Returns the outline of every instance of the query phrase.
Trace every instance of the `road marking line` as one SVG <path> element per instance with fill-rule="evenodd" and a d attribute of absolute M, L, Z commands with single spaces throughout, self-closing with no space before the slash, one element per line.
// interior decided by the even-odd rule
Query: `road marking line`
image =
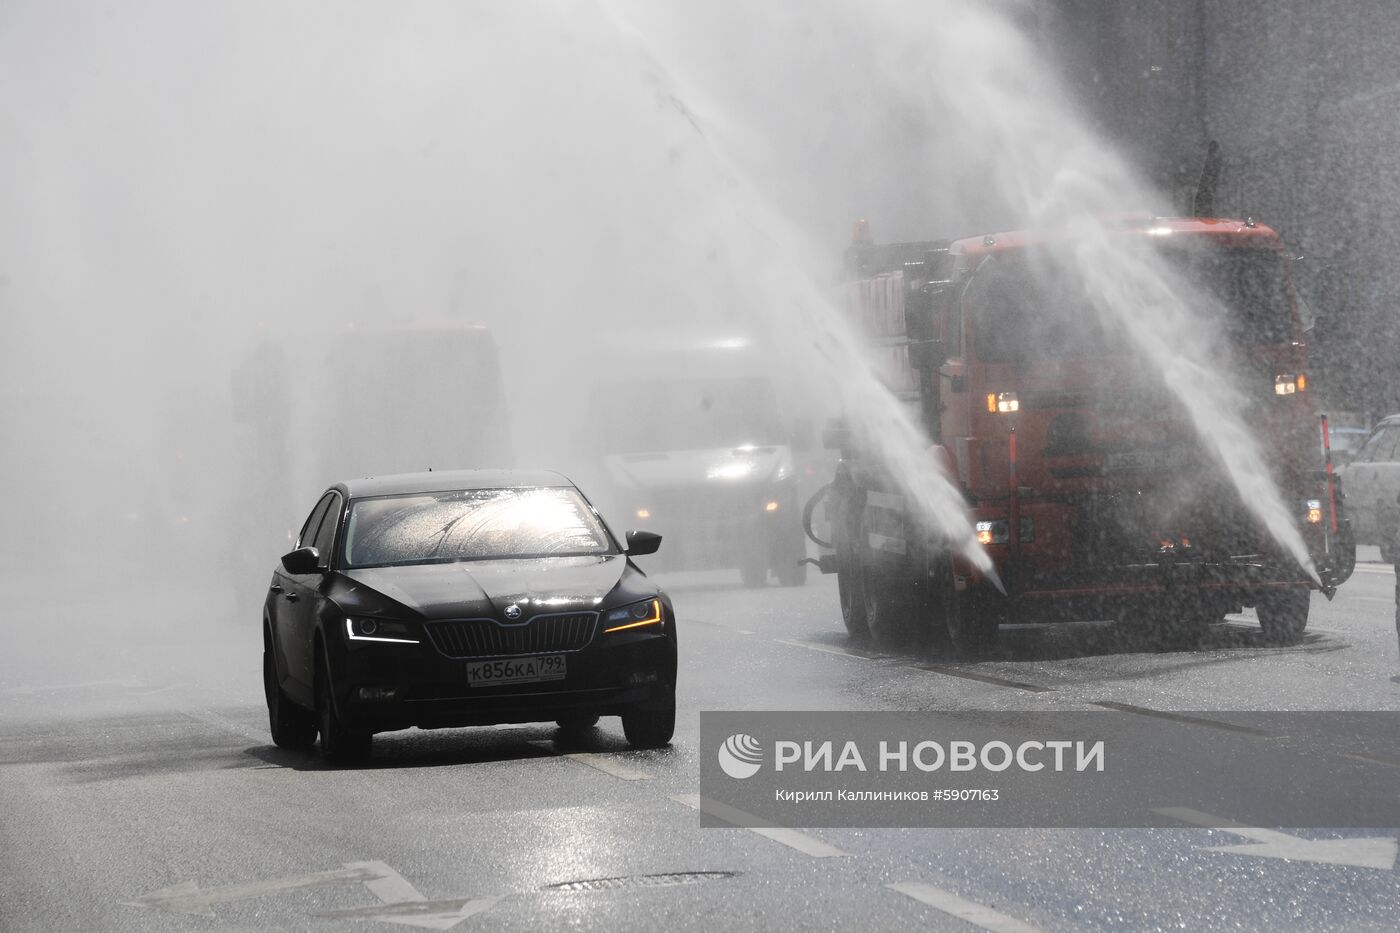
<path fill-rule="evenodd" d="M 1388 597 L 1354 596 L 1350 596 L 1349 599 L 1359 601 L 1366 601 L 1379 603 L 1390 604 L 1394 602 L 1394 597 Z"/>
<path fill-rule="evenodd" d="M 877 660 L 884 656 L 875 656 L 854 652 L 853 650 L 837 648 L 805 642 L 781 639 L 773 639 L 775 643 L 802 648 L 814 651 L 868 661 Z"/>
<path fill-rule="evenodd" d="M 1053 692 L 1053 688 L 1011 680 L 980 673 L 936 665 L 910 665 L 910 669 L 923 672 L 940 674 L 1023 690 L 1036 693 Z"/>
<path fill-rule="evenodd" d="M 580 763 L 620 779 L 629 781 L 642 780 L 654 780 L 654 775 L 631 767 L 610 756 L 591 753 L 567 753 L 564 757 Z"/>
<path fill-rule="evenodd" d="M 389 904 L 407 902 L 420 902 L 425 900 L 424 896 L 400 874 L 386 864 L 380 861 L 345 863 L 344 867 L 348 869 L 365 869 L 375 873 L 378 877 L 362 882 L 370 891 L 384 903 Z"/>
<path fill-rule="evenodd" d="M 388 903 L 376 906 L 322 913 L 315 916 L 326 918 L 372 920 L 438 930 L 449 929 L 468 917 L 487 910 L 502 899 L 499 895 L 464 899 L 448 899 L 437 901 L 419 901 Z"/>
<path fill-rule="evenodd" d="M 1382 765 L 1387 767 L 1400 768 L 1400 761 L 1393 759 L 1377 757 L 1359 753 L 1342 753 L 1341 757 L 1364 762 Z"/>
<path fill-rule="evenodd" d="M 1310 840 L 1273 830 L 1249 826 L 1189 808 L 1154 808 L 1154 812 L 1201 827 L 1216 829 L 1251 840 L 1251 844 L 1205 847 L 1205 851 L 1210 851 L 1276 859 L 1368 868 L 1384 871 L 1393 871 L 1400 848 L 1394 837 L 1375 837 Z"/>
<path fill-rule="evenodd" d="M 948 891 L 921 882 L 903 882 L 885 885 L 890 889 L 982 929 L 999 933 L 1039 933 L 1039 929 L 989 907 L 960 897 Z"/>
<path fill-rule="evenodd" d="M 678 624 L 698 624 L 715 628 L 721 629 L 728 632 L 734 632 L 743 635 L 751 636 L 757 634 L 749 630 L 737 628 L 706 620 L 691 618 L 679 620 Z"/>
<path fill-rule="evenodd" d="M 707 813 L 733 825 L 737 828 L 743 828 L 814 858 L 846 857 L 850 854 L 814 837 L 796 830 L 784 828 L 747 825 L 759 821 L 757 817 L 727 805 L 703 798 L 699 794 L 673 795 L 672 800 L 693 809 Z"/>
<path fill-rule="evenodd" d="M 244 899 L 259 898 L 291 891 L 362 882 L 381 903 L 375 906 L 318 914 L 323 917 L 368 919 L 438 930 L 450 929 L 467 917 L 486 910 L 500 900 L 499 895 L 428 901 L 402 876 L 382 861 L 346 863 L 341 869 L 294 877 L 243 883 L 201 890 L 195 881 L 187 881 L 135 898 L 124 905 L 214 918 L 212 906 Z"/>
<path fill-rule="evenodd" d="M 187 881 L 126 901 L 124 905 L 213 917 L 212 905 L 278 894 L 288 891 L 370 881 L 379 877 L 377 870 L 366 868 L 362 862 L 360 867 L 318 872 L 296 877 L 247 882 L 202 890 L 195 881 Z"/>
<path fill-rule="evenodd" d="M 1393 574 L 1394 570 L 1391 566 L 1371 567 L 1364 567 L 1359 565 L 1354 568 L 1355 572 L 1375 574 Z"/>
<path fill-rule="evenodd" d="M 1273 733 L 1266 730 L 1185 714 L 1156 710 L 1145 707 L 1111 701 L 1097 701 L 1092 704 L 1108 710 L 1130 713 L 1175 721 L 1195 725 L 1199 725 L 1234 732 L 1264 737 L 1273 737 Z"/>
<path fill-rule="evenodd" d="M 849 854 L 816 838 L 792 829 L 783 828 L 753 827 L 750 831 L 815 858 L 840 857 L 848 856 Z"/>

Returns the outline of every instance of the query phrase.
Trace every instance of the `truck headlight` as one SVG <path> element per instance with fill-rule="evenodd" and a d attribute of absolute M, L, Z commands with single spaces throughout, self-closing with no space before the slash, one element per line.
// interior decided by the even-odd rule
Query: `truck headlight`
<path fill-rule="evenodd" d="M 999 392 L 995 393 L 988 393 L 986 397 L 988 413 L 1013 413 L 1019 411 L 1019 403 L 1017 393 L 1013 392 Z"/>
<path fill-rule="evenodd" d="M 1311 499 L 1306 501 L 1306 522 L 1309 524 L 1320 524 L 1323 518 L 1322 505 L 1320 500 Z"/>
<path fill-rule="evenodd" d="M 1005 544 L 1009 542 L 1009 522 L 1005 520 L 995 521 L 978 521 L 975 527 L 977 540 L 981 545 L 1000 544 Z M 1025 543 L 1034 542 L 1034 525 L 1033 518 L 1026 516 L 1020 518 L 1020 542 Z"/>
<path fill-rule="evenodd" d="M 1307 386 L 1307 379 L 1306 374 L 1280 374 L 1275 376 L 1274 391 L 1276 395 L 1283 396 L 1291 395 L 1305 391 Z"/>
<path fill-rule="evenodd" d="M 662 608 L 658 597 L 614 609 L 604 615 L 604 634 L 647 626 L 663 624 Z"/>

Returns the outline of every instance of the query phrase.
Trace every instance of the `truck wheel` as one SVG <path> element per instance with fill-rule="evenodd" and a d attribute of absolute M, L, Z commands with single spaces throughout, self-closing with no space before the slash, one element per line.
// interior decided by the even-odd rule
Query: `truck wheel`
<path fill-rule="evenodd" d="M 854 537 L 853 523 L 842 520 L 835 533 L 838 593 L 843 623 L 852 639 L 863 640 L 870 637 L 868 622 L 865 589 L 860 557 Z"/>
<path fill-rule="evenodd" d="M 1286 645 L 1296 643 L 1303 634 L 1307 623 L 1311 597 L 1310 590 L 1299 587 L 1271 593 L 1260 599 L 1255 608 L 1266 640 L 1274 644 Z"/>
<path fill-rule="evenodd" d="M 989 597 L 971 588 L 959 591 L 954 588 L 953 575 L 949 573 L 944 591 L 945 595 L 945 615 L 949 641 L 958 654 L 968 657 L 978 657 L 987 653 L 994 647 L 998 637 L 999 619 Z"/>
<path fill-rule="evenodd" d="M 876 641 L 888 647 L 900 647 L 907 641 L 916 612 L 918 599 L 912 581 L 898 571 L 883 570 L 875 556 L 860 549 L 857 558 L 860 568 L 867 631 Z M 869 530 L 863 519 L 860 524 L 859 540 L 863 543 L 870 539 Z"/>

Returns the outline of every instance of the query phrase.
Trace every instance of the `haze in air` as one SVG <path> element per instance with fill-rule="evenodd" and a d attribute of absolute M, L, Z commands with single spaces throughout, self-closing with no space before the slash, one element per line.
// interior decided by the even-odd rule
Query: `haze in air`
<path fill-rule="evenodd" d="M 339 336 L 442 321 L 483 324 L 495 340 L 513 463 L 586 471 L 577 443 L 586 392 L 604 374 L 626 383 L 637 337 L 660 342 L 741 332 L 770 349 L 770 369 L 813 424 L 838 411 L 875 426 L 933 523 L 970 542 L 954 488 L 926 470 L 922 437 L 864 364 L 862 343 L 845 322 L 832 287 L 852 220 L 870 218 L 880 240 L 921 239 L 1030 225 L 1074 230 L 1079 247 L 1053 251 L 1053 261 L 1083 283 L 1100 315 L 1126 322 L 1150 369 L 1174 390 L 1257 513 L 1297 555 L 1303 553 L 1251 438 L 1228 374 L 1198 366 L 1198 342 L 1212 332 L 1164 269 L 1105 235 L 1101 217 L 1134 209 L 1170 213 L 1176 205 L 1138 178 L 1084 117 L 1057 72 L 1054 16 L 1019 5 L 892 2 L 787 6 L 611 4 L 126 4 L 119 8 L 10 2 L 0 14 L 0 307 L 4 321 L 5 487 L 11 495 L 3 564 L 30 609 L 83 631 L 101 632 L 102 605 L 158 586 L 171 594 L 146 623 L 164 637 L 232 625 L 256 632 L 260 584 L 294 530 L 326 482 L 317 453 L 341 442 L 337 398 L 321 361 Z M 478 397 L 448 378 L 413 411 L 389 414 L 419 432 L 453 429 Z M 280 392 L 246 395 L 247 364 L 270 345 L 288 360 Z M 294 428 L 284 449 L 258 447 L 247 426 L 284 419 Z M 409 377 L 404 359 L 357 358 L 367 381 Z"/>

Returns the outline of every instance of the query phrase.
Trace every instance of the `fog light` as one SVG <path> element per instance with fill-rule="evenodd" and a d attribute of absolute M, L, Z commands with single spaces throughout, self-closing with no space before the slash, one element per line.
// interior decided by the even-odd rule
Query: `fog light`
<path fill-rule="evenodd" d="M 635 513 L 637 518 L 642 520 L 649 519 L 651 516 L 649 509 L 643 508 L 638 508 Z"/>
<path fill-rule="evenodd" d="M 391 687 L 361 687 L 358 691 L 358 695 L 359 699 L 369 701 L 383 701 L 395 699 L 398 693 L 398 689 Z"/>
<path fill-rule="evenodd" d="M 765 511 L 770 513 L 775 512 L 779 509 L 779 501 L 771 500 L 765 504 L 764 509 Z"/>

